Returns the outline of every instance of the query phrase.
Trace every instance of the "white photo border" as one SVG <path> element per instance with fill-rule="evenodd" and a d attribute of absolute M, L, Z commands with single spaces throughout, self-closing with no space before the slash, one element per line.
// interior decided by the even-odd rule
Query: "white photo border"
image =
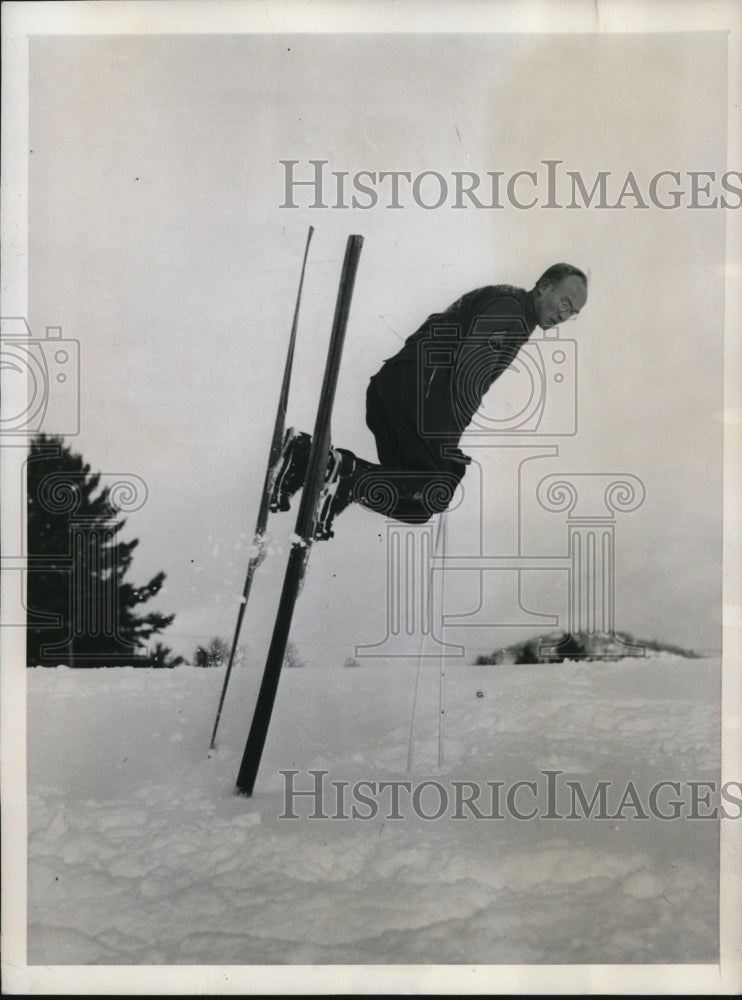
<path fill-rule="evenodd" d="M 2 178 L 2 291 L 4 315 L 27 315 L 28 42 L 34 35 L 132 34 L 441 32 L 572 33 L 728 32 L 728 166 L 737 170 L 742 159 L 740 100 L 742 96 L 742 5 L 735 2 L 704 3 L 700 0 L 640 2 L 561 0 L 552 3 L 499 0 L 395 0 L 316 0 L 269 0 L 265 2 L 202 0 L 73 0 L 69 2 L 22 2 L 3 5 Z M 20 994 L 182 995 L 431 993 L 448 994 L 512 993 L 736 994 L 742 989 L 742 884 L 742 823 L 722 823 L 720 893 L 720 965 L 446 966 L 74 966 L 34 967 L 26 965 L 26 789 L 24 640 L 21 629 L 5 629 L 2 635 L 2 724 L 1 728 L 2 784 L 3 981 L 5 992 Z M 739 212 L 727 214 L 724 420 L 725 450 L 722 782 L 737 778 L 742 752 L 740 663 L 742 659 L 742 596 L 740 592 L 740 445 L 742 418 L 742 308 L 742 231 Z M 2 530 L 5 538 L 18 531 L 18 502 L 6 488 L 22 467 L 23 449 L 3 448 Z M 2 597 L 12 600 L 4 578 Z"/>

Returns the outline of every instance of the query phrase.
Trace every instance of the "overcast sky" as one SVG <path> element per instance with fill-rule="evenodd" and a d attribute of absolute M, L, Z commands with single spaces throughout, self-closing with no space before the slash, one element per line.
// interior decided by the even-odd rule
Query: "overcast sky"
<path fill-rule="evenodd" d="M 529 438 L 530 453 L 478 437 L 473 453 L 484 471 L 486 554 L 517 552 L 517 467 L 526 456 L 552 450 L 523 468 L 520 550 L 541 556 L 566 553 L 565 515 L 542 512 L 534 499 L 539 479 L 557 473 L 621 473 L 639 477 L 647 492 L 641 508 L 616 516 L 616 626 L 639 635 L 702 648 L 720 647 L 722 379 L 725 212 L 717 209 L 612 209 L 424 209 L 407 197 L 403 208 L 341 209 L 284 208 L 283 160 L 329 160 L 328 170 L 436 172 L 539 171 L 550 158 L 592 182 L 598 170 L 610 171 L 613 202 L 629 170 L 645 185 L 656 172 L 693 171 L 725 172 L 726 164 L 726 40 L 721 33 L 681 35 L 245 35 L 34 37 L 30 49 L 30 320 L 37 337 L 52 324 L 80 342 L 82 428 L 73 443 L 95 470 L 140 475 L 148 485 L 149 501 L 127 521 L 124 537 L 141 539 L 130 575 L 140 584 L 162 568 L 168 578 L 158 606 L 178 615 L 164 639 L 185 656 L 212 635 L 231 636 L 254 525 L 307 227 L 316 226 L 306 280 L 290 420 L 311 429 L 346 238 L 353 231 L 365 236 L 337 397 L 333 439 L 374 459 L 373 438 L 363 422 L 366 380 L 428 314 L 484 283 L 529 286 L 555 260 L 570 260 L 590 273 L 590 297 L 582 315 L 560 335 L 577 341 L 577 435 Z M 307 660 L 344 659 L 356 645 L 380 640 L 385 632 L 386 526 L 380 517 L 353 508 L 339 521 L 334 541 L 314 546 L 308 580 L 297 610 L 296 638 Z M 488 573 L 489 626 L 447 628 L 446 639 L 465 644 L 467 657 L 534 634 L 533 624 L 511 629 L 511 576 Z M 565 576 L 537 571 L 523 575 L 525 605 L 566 622 Z M 475 468 L 465 481 L 468 501 L 449 516 L 448 552 L 467 555 L 479 543 Z M 262 571 L 245 629 L 257 642 L 275 607 L 282 563 L 277 556 Z M 480 578 L 474 571 L 449 575 L 446 613 L 464 614 L 478 607 Z M 294 514 L 275 517 L 270 528 L 284 540 L 293 528 Z"/>

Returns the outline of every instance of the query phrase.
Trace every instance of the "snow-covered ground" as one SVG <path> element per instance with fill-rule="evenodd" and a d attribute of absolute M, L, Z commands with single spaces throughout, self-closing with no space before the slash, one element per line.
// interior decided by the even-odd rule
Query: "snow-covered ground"
<path fill-rule="evenodd" d="M 309 666 L 284 670 L 258 782 L 251 800 L 233 792 L 258 681 L 258 664 L 234 669 L 214 755 L 207 752 L 224 669 L 104 670 L 35 669 L 28 671 L 28 961 L 29 965 L 436 963 L 712 963 L 718 960 L 718 821 L 657 818 L 674 797 L 691 804 L 690 781 L 719 781 L 720 661 L 659 656 L 648 659 L 530 666 L 446 666 L 441 689 L 439 664 L 363 660 L 360 667 Z M 579 780 L 588 798 L 600 781 L 608 781 L 608 819 L 546 819 L 548 779 L 558 790 L 551 811 L 570 813 L 567 780 Z M 306 795 L 286 809 L 286 769 L 296 770 L 295 788 L 311 788 L 310 769 L 324 770 L 323 818 L 308 819 L 314 805 Z M 478 782 L 485 790 L 476 802 L 484 815 L 497 815 L 485 783 L 501 782 L 500 819 L 477 818 L 464 806 L 455 819 L 457 789 L 473 789 L 455 782 Z M 400 818 L 392 818 L 391 790 L 355 785 L 361 781 L 411 781 L 410 792 L 398 785 Z M 680 796 L 665 788 L 651 812 L 649 790 L 660 780 L 680 782 Z M 640 808 L 619 806 L 630 781 Z M 331 782 L 349 782 L 339 804 Z M 328 818 L 355 809 L 363 818 Z"/>

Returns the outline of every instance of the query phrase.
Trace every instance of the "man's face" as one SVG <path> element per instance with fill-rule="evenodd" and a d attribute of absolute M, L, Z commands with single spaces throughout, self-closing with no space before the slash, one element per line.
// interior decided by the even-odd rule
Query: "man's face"
<path fill-rule="evenodd" d="M 578 275 L 570 275 L 556 283 L 547 282 L 536 288 L 535 303 L 537 324 L 544 330 L 558 325 L 577 315 L 586 303 L 587 297 L 587 290 L 584 282 Z"/>

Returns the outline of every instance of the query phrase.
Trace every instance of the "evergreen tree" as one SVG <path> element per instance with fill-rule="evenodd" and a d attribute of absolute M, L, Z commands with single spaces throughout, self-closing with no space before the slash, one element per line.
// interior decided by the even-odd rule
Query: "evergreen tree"
<path fill-rule="evenodd" d="M 27 664 L 32 665 L 64 664 L 74 667 L 175 665 L 168 648 L 158 644 L 153 658 L 146 655 L 146 642 L 171 624 L 175 616 L 152 612 L 141 614 L 138 608 L 158 593 L 166 576 L 162 571 L 140 588 L 126 580 L 138 541 L 122 542 L 116 538 L 125 523 L 109 487 L 99 489 L 100 477 L 59 438 L 40 434 L 32 441 L 27 464 Z"/>
<path fill-rule="evenodd" d="M 158 641 L 149 656 L 149 665 L 153 667 L 166 668 L 173 668 L 185 662 L 182 656 L 173 657 L 171 649 Z"/>
<path fill-rule="evenodd" d="M 230 647 L 225 641 L 218 637 L 214 637 L 210 642 L 208 648 L 200 645 L 196 648 L 193 661 L 195 666 L 204 668 L 217 667 L 227 662 L 230 651 Z"/>

